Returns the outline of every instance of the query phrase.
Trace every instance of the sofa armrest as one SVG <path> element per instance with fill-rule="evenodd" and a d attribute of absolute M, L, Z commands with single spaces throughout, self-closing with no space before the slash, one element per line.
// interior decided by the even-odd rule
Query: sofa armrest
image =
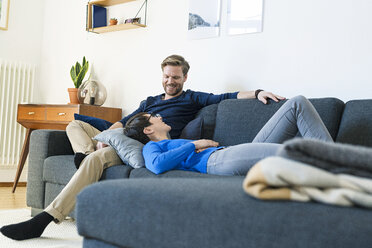
<path fill-rule="evenodd" d="M 27 190 L 27 206 L 35 208 L 44 209 L 45 189 L 45 184 L 43 180 L 43 172 L 44 160 L 50 156 L 59 155 L 74 155 L 72 148 L 65 131 L 57 130 L 34 130 L 31 134 L 30 142 L 29 155 L 28 169 Z"/>

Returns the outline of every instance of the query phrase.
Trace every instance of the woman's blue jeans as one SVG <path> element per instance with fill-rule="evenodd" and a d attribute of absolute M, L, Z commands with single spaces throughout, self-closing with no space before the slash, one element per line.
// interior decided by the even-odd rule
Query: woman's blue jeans
<path fill-rule="evenodd" d="M 270 119 L 259 132 L 251 143 L 240 144 L 232 146 L 213 152 L 207 161 L 207 174 L 228 175 L 245 175 L 252 166 L 260 160 L 266 157 L 275 155 L 279 147 L 281 147 L 283 142 L 296 136 L 299 131 L 303 138 L 308 138 L 321 140 L 329 142 L 333 142 L 333 140 L 317 112 L 309 100 L 302 96 L 297 96 L 287 101 Z"/>

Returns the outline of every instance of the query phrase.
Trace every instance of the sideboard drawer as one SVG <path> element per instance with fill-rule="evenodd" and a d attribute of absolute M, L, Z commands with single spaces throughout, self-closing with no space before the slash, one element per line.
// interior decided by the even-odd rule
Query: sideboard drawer
<path fill-rule="evenodd" d="M 70 104 L 18 104 L 17 122 L 23 126 L 29 129 L 46 129 L 65 130 L 68 123 L 74 120 L 74 113 L 104 119 L 111 122 L 115 122 L 121 119 L 122 113 L 121 109 L 119 108 L 104 107 L 84 104 L 76 104 L 78 105 Z"/>
<path fill-rule="evenodd" d="M 70 107 L 72 108 L 66 107 L 48 107 L 46 112 L 46 120 L 49 121 L 66 121 L 68 122 L 74 120 L 74 113 L 78 113 L 78 108 L 76 108 Z"/>
<path fill-rule="evenodd" d="M 45 120 L 45 111 L 46 111 L 45 107 L 24 106 L 19 106 L 17 119 L 30 120 Z"/>

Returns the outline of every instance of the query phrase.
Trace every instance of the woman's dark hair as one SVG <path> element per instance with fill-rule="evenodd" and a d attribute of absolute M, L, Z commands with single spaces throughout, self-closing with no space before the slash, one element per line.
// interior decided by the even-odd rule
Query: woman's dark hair
<path fill-rule="evenodd" d="M 151 125 L 152 123 L 151 124 L 149 120 L 150 118 L 146 115 L 149 114 L 145 112 L 141 112 L 133 116 L 127 121 L 125 126 L 124 129 L 124 134 L 128 137 L 132 138 L 144 144 L 148 143 L 150 140 L 148 136 L 143 132 L 145 128 Z"/>

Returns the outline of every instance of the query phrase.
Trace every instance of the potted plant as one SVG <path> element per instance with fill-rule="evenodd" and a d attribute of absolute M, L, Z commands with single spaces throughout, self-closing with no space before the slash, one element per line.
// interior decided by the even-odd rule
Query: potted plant
<path fill-rule="evenodd" d="M 116 18 L 110 18 L 109 25 L 117 25 L 118 22 Z"/>
<path fill-rule="evenodd" d="M 79 103 L 77 94 L 78 90 L 78 89 L 82 83 L 85 76 L 87 72 L 89 67 L 89 64 L 84 55 L 83 60 L 81 65 L 79 62 L 76 62 L 75 66 L 72 66 L 70 73 L 71 78 L 74 84 L 75 88 L 68 88 L 68 90 L 70 98 L 70 104 L 77 104 Z"/>

